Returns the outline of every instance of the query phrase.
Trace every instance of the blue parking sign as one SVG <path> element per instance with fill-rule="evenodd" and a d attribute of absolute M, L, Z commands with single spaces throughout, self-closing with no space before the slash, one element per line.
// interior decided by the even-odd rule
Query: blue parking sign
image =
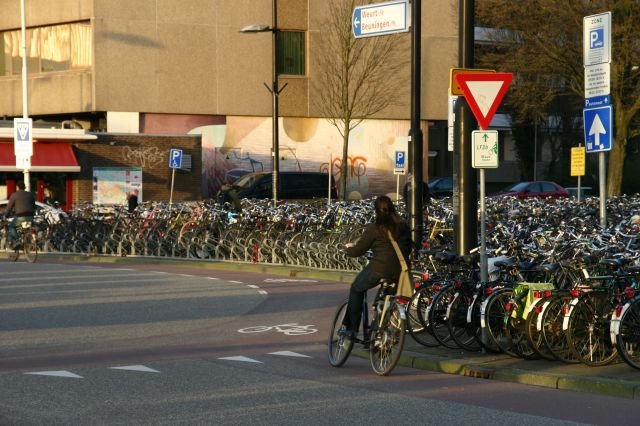
<path fill-rule="evenodd" d="M 182 158 L 182 149 L 172 149 L 170 150 L 169 167 L 174 169 L 177 168 L 181 168 Z"/>
<path fill-rule="evenodd" d="M 612 105 L 583 110 L 585 143 L 586 149 L 588 153 L 608 151 L 612 149 L 613 133 Z"/>
<path fill-rule="evenodd" d="M 405 156 L 405 151 L 395 151 L 395 168 L 398 169 L 404 169 L 405 167 L 405 160 L 406 154 Z"/>

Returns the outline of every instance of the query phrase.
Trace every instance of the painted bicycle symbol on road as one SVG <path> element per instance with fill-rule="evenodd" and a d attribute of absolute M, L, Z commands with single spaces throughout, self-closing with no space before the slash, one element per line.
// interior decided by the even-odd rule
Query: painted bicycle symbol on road
<path fill-rule="evenodd" d="M 269 326 L 253 326 L 244 328 L 237 330 L 239 333 L 243 333 L 247 334 L 252 333 L 261 333 L 265 332 L 274 331 L 282 333 L 289 336 L 296 336 L 301 335 L 312 334 L 318 331 L 315 327 L 314 325 L 300 325 L 297 323 L 287 323 L 289 324 L 284 324 Z"/>

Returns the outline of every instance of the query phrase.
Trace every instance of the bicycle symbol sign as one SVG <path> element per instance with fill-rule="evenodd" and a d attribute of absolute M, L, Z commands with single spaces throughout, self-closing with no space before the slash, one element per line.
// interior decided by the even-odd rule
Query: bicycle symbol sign
<path fill-rule="evenodd" d="M 273 331 L 279 332 L 289 336 L 294 336 L 301 335 L 312 334 L 318 331 L 315 327 L 314 325 L 300 325 L 297 323 L 290 323 L 286 324 L 283 324 L 271 326 L 256 326 L 248 327 L 237 330 L 240 333 L 246 334 L 253 333 L 260 333 L 264 332 Z"/>

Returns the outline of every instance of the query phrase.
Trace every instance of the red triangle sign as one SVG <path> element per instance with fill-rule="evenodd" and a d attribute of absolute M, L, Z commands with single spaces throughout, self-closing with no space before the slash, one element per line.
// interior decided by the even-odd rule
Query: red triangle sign
<path fill-rule="evenodd" d="M 458 74 L 455 77 L 463 92 L 465 98 L 468 104 L 475 116 L 481 129 L 486 130 L 497 110 L 513 78 L 513 74 L 507 73 L 484 74 L 478 73 L 476 74 L 471 73 L 467 74 Z"/>

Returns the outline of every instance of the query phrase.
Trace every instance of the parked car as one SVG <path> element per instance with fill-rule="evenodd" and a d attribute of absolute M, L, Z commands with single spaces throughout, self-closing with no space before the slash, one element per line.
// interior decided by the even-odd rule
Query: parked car
<path fill-rule="evenodd" d="M 315 172 L 279 172 L 279 187 L 278 198 L 286 200 L 300 199 L 327 198 L 329 186 L 329 176 L 327 173 Z M 217 195 L 217 201 L 222 203 L 231 201 L 229 192 L 234 189 L 240 199 L 245 198 L 267 199 L 272 197 L 272 172 L 255 172 L 243 175 L 231 184 L 223 186 Z M 332 182 L 331 197 L 335 199 L 336 195 L 335 183 Z"/>
<path fill-rule="evenodd" d="M 67 213 L 50 205 L 36 201 L 36 208 L 35 215 L 45 217 L 49 223 L 58 223 L 62 218 L 67 216 Z M 7 199 L 3 200 L 0 200 L 0 214 L 3 215 L 5 214 L 5 210 L 8 203 Z"/>
<path fill-rule="evenodd" d="M 428 186 L 430 196 L 434 198 L 449 197 L 453 196 L 453 182 L 451 176 L 447 176 L 443 177 L 437 178 L 429 182 Z"/>
<path fill-rule="evenodd" d="M 554 198 L 568 197 L 568 192 L 566 189 L 554 182 L 546 181 L 528 181 L 514 184 L 500 191 L 490 195 L 493 196 L 499 197 L 504 196 L 511 196 L 519 198 L 537 197 L 541 198 L 545 198 L 549 197 Z"/>

